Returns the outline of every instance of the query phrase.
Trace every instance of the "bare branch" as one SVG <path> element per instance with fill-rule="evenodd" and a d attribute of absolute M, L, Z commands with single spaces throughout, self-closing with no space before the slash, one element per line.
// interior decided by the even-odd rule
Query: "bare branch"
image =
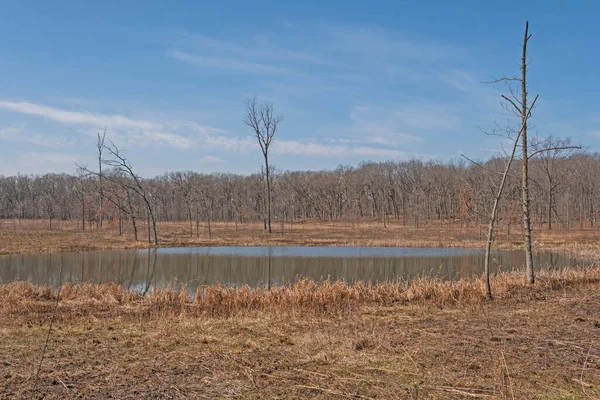
<path fill-rule="evenodd" d="M 541 153 L 553 151 L 568 150 L 573 150 L 582 149 L 582 147 L 580 146 L 552 146 L 554 147 L 549 147 L 540 149 L 535 151 L 530 154 L 529 154 L 528 158 L 531 158 Z"/>

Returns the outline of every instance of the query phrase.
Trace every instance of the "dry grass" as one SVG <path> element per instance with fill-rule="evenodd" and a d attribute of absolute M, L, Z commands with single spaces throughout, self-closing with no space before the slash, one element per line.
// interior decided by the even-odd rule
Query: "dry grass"
<path fill-rule="evenodd" d="M 402 398 L 583 399 L 600 397 L 600 267 L 584 271 L 574 269 L 541 274 L 538 284 L 526 286 L 518 275 L 504 274 L 493 279 L 498 296 L 491 302 L 482 301 L 481 282 L 477 279 L 452 284 L 426 279 L 408 283 L 348 286 L 344 284 L 303 281 L 289 289 L 255 290 L 211 287 L 192 298 L 177 290 L 161 289 L 143 298 L 116 285 L 65 285 L 62 289 L 53 332 L 38 380 L 35 373 L 54 308 L 56 291 L 19 282 L 0 287 L 0 397 L 32 398 L 308 398 Z"/>
<path fill-rule="evenodd" d="M 329 223 L 310 221 L 306 223 L 286 224 L 284 234 L 279 233 L 281 226 L 276 224 L 274 234 L 267 234 L 260 224 L 239 224 L 236 231 L 234 223 L 212 223 L 212 236 L 209 240 L 205 225 L 200 226 L 200 236 L 190 235 L 189 223 L 163 222 L 158 224 L 159 247 L 215 246 L 263 246 L 267 245 L 344 246 L 425 247 L 445 247 L 484 248 L 484 239 L 476 227 L 461 227 L 459 223 L 453 224 L 433 222 L 415 232 L 413 226 L 404 226 L 396 221 L 389 223 L 387 228 L 374 222 L 355 224 L 345 222 Z M 54 221 L 52 230 L 48 229 L 48 222 L 39 220 L 15 221 L 2 220 L 0 224 L 0 254 L 30 253 L 108 249 L 142 248 L 151 247 L 146 241 L 133 242 L 130 232 L 126 231 L 122 236 L 117 235 L 115 226 L 107 225 L 100 230 L 93 229 L 82 232 L 78 221 Z M 566 230 L 534 230 L 535 249 L 558 249 L 562 251 L 574 251 L 589 250 L 595 253 L 600 247 L 600 230 L 590 228 Z M 521 248 L 522 238 L 518 230 L 514 227 L 510 239 L 500 231 L 494 247 L 507 249 Z M 143 239 L 145 230 L 141 225 L 139 239 Z"/>
<path fill-rule="evenodd" d="M 518 272 L 493 276 L 494 301 L 484 301 L 481 277 L 449 283 L 426 277 L 408 282 L 347 285 L 341 282 L 300 281 L 293 286 L 268 290 L 217 286 L 201 287 L 194 297 L 176 287 L 156 289 L 144 297 L 116 285 L 64 284 L 58 300 L 56 289 L 19 282 L 0 286 L 0 398 L 287 398 L 524 399 L 600 399 L 600 267 L 540 272 L 536 285 L 526 285 Z M 286 228 L 285 235 L 266 235 L 259 225 L 213 225 L 213 239 L 190 237 L 187 224 L 159 224 L 161 246 L 248 245 L 321 245 L 482 247 L 476 228 L 434 224 L 415 233 L 412 228 L 394 224 L 385 229 L 376 223 L 359 225 L 309 223 Z M 112 248 L 146 247 L 146 242 L 133 243 L 128 234 L 116 237 L 114 226 L 83 233 L 72 223 L 54 223 L 55 230 L 48 230 L 43 221 L 23 221 L 21 226 L 4 221 L 0 227 L 0 253 L 21 253 Z M 536 232 L 536 248 L 558 250 L 598 260 L 600 233 L 594 230 Z M 53 314 L 54 320 L 48 348 L 38 379 L 36 372 Z M 499 236 L 498 247 L 520 247 L 520 238 L 517 232 L 508 240 Z"/>
<path fill-rule="evenodd" d="M 316 282 L 308 279 L 301 280 L 290 286 L 267 288 L 234 287 L 219 285 L 199 287 L 193 297 L 188 294 L 185 287 L 154 288 L 146 297 L 116 284 L 66 283 L 58 290 L 48 286 L 38 286 L 22 281 L 0 285 L 0 301 L 3 305 L 1 313 L 11 315 L 25 314 L 38 307 L 45 309 L 57 300 L 65 307 L 91 314 L 99 310 L 118 315 L 124 310 L 142 315 L 184 315 L 197 317 L 228 318 L 255 312 L 264 313 L 311 314 L 335 314 L 346 315 L 363 306 L 383 306 L 416 304 L 421 305 L 431 304 L 441 308 L 461 306 L 472 306 L 480 303 L 485 297 L 483 277 L 477 277 L 455 281 L 447 281 L 432 277 L 422 277 L 406 281 L 348 284 L 341 281 Z M 522 271 L 503 272 L 490 278 L 496 299 L 531 300 L 568 287 L 600 283 L 600 267 L 576 269 L 545 270 L 538 273 L 536 285 L 526 285 Z"/>

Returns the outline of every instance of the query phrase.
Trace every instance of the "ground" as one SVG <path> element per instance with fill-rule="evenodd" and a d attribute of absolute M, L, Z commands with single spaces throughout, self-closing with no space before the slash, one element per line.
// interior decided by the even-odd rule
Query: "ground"
<path fill-rule="evenodd" d="M 600 282 L 591 282 L 575 286 L 494 301 L 441 307 L 432 303 L 361 307 L 344 313 L 317 313 L 256 312 L 225 318 L 200 317 L 195 315 L 147 312 L 133 306 L 97 303 L 81 307 L 60 304 L 43 361 L 44 346 L 54 306 L 52 301 L 35 301 L 20 309 L 5 310 L 0 317 L 0 365 L 1 371 L 0 398 L 386 398 L 479 398 L 543 399 L 600 398 Z"/>
<path fill-rule="evenodd" d="M 49 288 L 29 287 L 22 284 L 0 285 L 0 398 L 353 398 L 458 399 L 462 398 L 521 399 L 600 399 L 600 267 L 583 272 L 560 272 L 541 276 L 536 285 L 526 285 L 518 274 L 493 279 L 496 296 L 493 301 L 484 301 L 480 279 L 451 286 L 435 281 L 424 281 L 400 289 L 394 301 L 383 300 L 365 289 L 366 299 L 351 301 L 339 294 L 355 289 L 345 288 L 326 294 L 323 288 L 309 289 L 310 308 L 285 308 L 283 294 L 262 292 L 245 295 L 268 299 L 254 309 L 249 302 L 233 301 L 228 309 L 223 307 L 227 293 L 222 290 L 214 293 L 212 306 L 201 305 L 197 299 L 180 299 L 176 293 L 158 294 L 148 299 L 130 298 L 118 288 L 64 288 L 60 302 Z M 303 234 L 266 237 L 260 233 L 216 225 L 213 240 L 177 237 L 182 226 L 163 227 L 164 244 L 261 244 L 268 243 L 309 244 L 451 245 L 450 236 L 463 248 L 479 243 L 476 231 L 447 227 L 445 232 L 413 235 L 412 229 L 392 226 L 386 230 L 376 224 L 340 232 L 332 226 L 303 227 Z M 11 232 L 6 224 L 1 229 L 0 248 L 9 253 L 126 246 L 130 243 L 108 231 L 79 233 L 65 226 L 52 231 L 16 229 Z M 537 247 L 554 247 L 598 258 L 597 235 L 591 231 L 538 234 Z"/>
<path fill-rule="evenodd" d="M 232 223 L 212 223 L 210 240 L 208 236 L 206 224 L 201 224 L 197 235 L 194 227 L 184 222 L 158 222 L 159 247 L 200 246 L 253 246 L 276 245 L 331 246 L 367 246 L 484 248 L 484 237 L 485 227 L 479 228 L 472 225 L 464 227 L 459 223 L 440 222 L 434 221 L 415 230 L 413 226 L 394 221 L 384 226 L 375 222 L 363 222 L 356 224 L 345 222 L 332 223 L 310 221 L 302 223 L 286 224 L 282 235 L 279 223 L 274 225 L 273 233 L 269 234 L 257 223 L 236 225 Z M 122 235 L 117 235 L 117 226 L 106 223 L 101 230 L 89 228 L 83 232 L 78 221 L 53 221 L 51 230 L 48 221 L 36 220 L 0 220 L 0 254 L 29 253 L 153 247 L 144 238 L 145 227 L 141 225 L 139 229 L 139 242 L 133 242 L 131 232 L 126 229 Z M 594 227 L 581 229 L 560 230 L 534 229 L 534 246 L 539 249 L 557 249 L 569 251 L 572 247 L 579 251 L 585 248 L 598 249 L 600 242 L 600 230 Z M 522 238 L 518 226 L 512 226 L 511 233 L 507 238 L 505 226 L 497 234 L 495 246 L 499 248 L 521 248 Z"/>

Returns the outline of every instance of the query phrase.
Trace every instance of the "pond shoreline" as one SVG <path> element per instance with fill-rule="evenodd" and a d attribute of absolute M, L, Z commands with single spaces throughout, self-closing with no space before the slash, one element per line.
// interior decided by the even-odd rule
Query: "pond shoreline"
<path fill-rule="evenodd" d="M 6 224 L 0 231 L 0 254 L 28 254 L 67 251 L 86 251 L 110 249 L 139 249 L 143 248 L 247 246 L 351 246 L 372 247 L 405 247 L 458 248 L 483 249 L 485 245 L 484 238 L 475 227 L 463 227 L 448 225 L 443 227 L 431 226 L 414 231 L 411 227 L 392 222 L 385 228 L 375 223 L 365 223 L 358 226 L 333 225 L 317 222 L 307 223 L 285 231 L 283 235 L 277 232 L 271 234 L 265 233 L 260 224 L 250 224 L 240 225 L 238 229 L 225 223 L 215 223 L 212 229 L 212 235 L 210 240 L 205 232 L 190 235 L 185 223 L 158 223 L 159 245 L 155 246 L 143 241 L 134 242 L 130 233 L 126 232 L 120 236 L 115 233 L 114 227 L 107 226 L 99 230 L 87 230 L 83 232 L 70 224 L 57 225 L 54 230 L 48 230 L 43 221 L 26 221 L 19 225 Z M 534 247 L 538 250 L 554 250 L 573 247 L 597 249 L 600 242 L 600 230 L 562 230 L 556 229 L 552 231 L 542 231 L 534 230 Z M 522 236 L 517 231 L 509 236 L 498 235 L 493 248 L 507 250 L 515 250 L 522 249 Z"/>
<path fill-rule="evenodd" d="M 455 395 L 454 388 L 472 395 L 484 394 L 497 398 L 536 398 L 548 392 L 578 399 L 600 396 L 600 354 L 596 339 L 600 331 L 597 309 L 600 302 L 600 266 L 587 270 L 575 269 L 540 274 L 535 285 L 525 284 L 524 274 L 512 273 L 493 277 L 494 301 L 485 301 L 481 278 L 453 283 L 425 279 L 402 286 L 390 284 L 358 288 L 338 283 L 318 284 L 307 281 L 290 290 L 250 291 L 213 287 L 208 295 L 192 299 L 175 290 L 158 290 L 143 298 L 115 285 L 68 285 L 62 288 L 59 302 L 52 288 L 19 283 L 0 285 L 0 363 L 4 380 L 0 385 L 0 396 L 60 398 L 218 397 L 234 391 L 239 398 L 274 397 L 310 398 L 322 395 L 324 390 L 336 397 L 397 398 L 418 395 L 428 397 Z M 47 336 L 49 344 L 38 376 L 36 372 Z"/>

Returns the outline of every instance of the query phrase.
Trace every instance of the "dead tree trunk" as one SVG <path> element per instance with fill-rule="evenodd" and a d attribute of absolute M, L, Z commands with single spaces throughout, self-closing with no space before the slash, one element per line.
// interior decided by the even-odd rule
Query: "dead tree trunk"
<path fill-rule="evenodd" d="M 532 250 L 532 241 L 530 217 L 530 205 L 528 164 L 529 158 L 527 144 L 528 146 L 527 129 L 528 120 L 530 113 L 527 104 L 527 45 L 528 41 L 531 37 L 528 32 L 528 20 L 526 24 L 523 43 L 521 63 L 521 105 L 520 109 L 521 113 L 521 135 L 522 157 L 522 195 L 523 217 L 523 227 L 526 262 L 526 268 L 527 280 L 532 285 L 535 281 L 534 268 Z"/>
<path fill-rule="evenodd" d="M 499 204 L 510 168 L 519 142 L 520 133 L 514 140 L 511 154 L 506 164 L 498 190 L 495 196 L 489 222 L 486 247 L 484 268 L 486 297 L 488 300 L 492 300 L 492 296 L 490 280 L 490 266 L 491 250 L 493 239 L 494 226 L 497 216 Z"/>
<path fill-rule="evenodd" d="M 532 248 L 531 222 L 530 213 L 529 176 L 529 159 L 531 156 L 528 151 L 528 121 L 531 115 L 535 99 L 531 106 L 528 106 L 527 99 L 527 45 L 531 36 L 528 31 L 528 21 L 526 23 L 522 48 L 521 67 L 521 76 L 513 78 L 504 78 L 496 80 L 496 82 L 505 82 L 509 87 L 511 93 L 511 97 L 501 95 L 505 100 L 510 103 L 514 110 L 513 110 L 521 119 L 520 127 L 521 139 L 522 161 L 521 187 L 522 201 L 522 222 L 525 254 L 526 258 L 526 275 L 529 283 L 535 282 Z M 509 84 L 515 81 L 521 83 L 520 92 L 520 100 L 517 96 L 516 93 Z"/>

